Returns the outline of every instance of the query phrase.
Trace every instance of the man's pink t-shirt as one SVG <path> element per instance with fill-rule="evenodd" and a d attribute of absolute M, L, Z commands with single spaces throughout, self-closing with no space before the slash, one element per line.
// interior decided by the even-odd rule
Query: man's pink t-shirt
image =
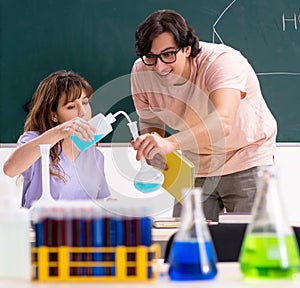
<path fill-rule="evenodd" d="M 196 176 L 201 177 L 224 175 L 248 169 L 254 167 L 273 164 L 273 158 L 275 153 L 277 128 L 276 121 L 264 101 L 257 76 L 248 62 L 239 51 L 222 44 L 200 42 L 201 52 L 194 58 L 190 58 L 190 77 L 188 81 L 182 81 L 181 85 L 170 85 L 167 80 L 160 77 L 154 72 L 149 72 L 141 60 L 137 60 L 133 66 L 131 78 L 133 99 L 139 118 L 140 130 L 149 127 L 156 127 L 162 129 L 172 129 L 171 134 L 181 131 L 188 131 L 189 127 L 196 125 L 197 121 L 202 121 L 212 128 L 210 133 L 211 143 L 208 148 L 201 145 L 201 140 L 194 141 L 193 135 L 183 134 L 191 138 L 190 145 L 181 148 L 183 153 L 195 164 Z M 241 96 L 240 104 L 231 133 L 226 137 L 222 137 L 222 127 L 218 117 L 207 120 L 214 110 L 209 100 L 210 93 L 221 88 L 228 88 L 240 90 Z M 178 138 L 180 144 L 180 132 Z"/>

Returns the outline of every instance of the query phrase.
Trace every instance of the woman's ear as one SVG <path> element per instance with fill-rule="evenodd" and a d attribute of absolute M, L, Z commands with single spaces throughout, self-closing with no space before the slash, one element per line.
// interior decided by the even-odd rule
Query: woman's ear
<path fill-rule="evenodd" d="M 51 116 L 52 121 L 54 122 L 58 122 L 57 116 L 56 113 L 53 112 Z"/>

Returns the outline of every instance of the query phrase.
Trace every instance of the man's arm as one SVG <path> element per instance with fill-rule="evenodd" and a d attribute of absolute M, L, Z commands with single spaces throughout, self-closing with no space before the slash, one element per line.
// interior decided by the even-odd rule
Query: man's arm
<path fill-rule="evenodd" d="M 210 95 L 210 99 L 214 109 L 209 115 L 202 120 L 199 119 L 198 123 L 186 130 L 177 133 L 166 138 L 161 138 L 151 134 L 144 134 L 145 130 L 143 130 L 143 134 L 135 140 L 133 144 L 134 149 L 137 150 L 137 159 L 139 160 L 143 154 L 147 159 L 151 159 L 156 153 L 167 154 L 177 150 L 188 150 L 197 148 L 199 152 L 208 153 L 212 150 L 211 145 L 229 135 L 232 129 L 240 102 L 241 96 L 240 90 L 223 88 L 213 91 Z"/>

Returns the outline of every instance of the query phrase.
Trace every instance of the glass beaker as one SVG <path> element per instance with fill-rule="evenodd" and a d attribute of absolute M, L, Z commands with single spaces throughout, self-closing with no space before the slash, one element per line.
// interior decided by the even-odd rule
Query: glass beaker
<path fill-rule="evenodd" d="M 248 226 L 243 241 L 239 258 L 240 266 L 242 272 L 245 278 L 293 278 L 299 271 L 299 251 L 297 242 L 293 230 L 289 225 L 283 208 L 279 190 L 275 167 L 271 166 L 265 166 L 258 169 L 257 186 L 257 193 L 252 211 L 253 216 L 252 221 Z"/>
<path fill-rule="evenodd" d="M 199 188 L 195 188 L 187 191 L 185 188 L 182 195 L 185 195 L 183 209 L 181 215 L 181 220 L 180 227 L 174 238 L 174 240 L 170 251 L 170 255 L 168 260 L 169 264 L 169 268 L 168 273 L 171 280 L 179 281 L 202 280 L 212 279 L 216 276 L 217 272 L 215 251 L 211 236 L 204 218 L 201 201 L 201 196 L 202 190 Z"/>

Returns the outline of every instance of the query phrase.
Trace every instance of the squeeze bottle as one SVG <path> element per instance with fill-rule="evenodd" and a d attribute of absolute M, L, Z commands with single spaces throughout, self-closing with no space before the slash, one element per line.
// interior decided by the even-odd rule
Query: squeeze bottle
<path fill-rule="evenodd" d="M 107 135 L 113 130 L 111 123 L 115 122 L 116 120 L 114 116 L 110 112 L 108 115 L 104 116 L 103 114 L 99 113 L 89 120 L 89 123 L 96 128 L 96 132 L 94 135 L 94 139 L 91 141 L 87 141 L 81 140 L 78 136 L 72 135 L 70 137 L 80 152 L 82 152 L 93 145 L 99 141 Z"/>
<path fill-rule="evenodd" d="M 30 216 L 29 211 L 25 208 L 19 208 L 11 187 L 14 184 L 7 179 L 1 179 L 0 182 L 0 279 L 17 279 L 30 280 L 31 262 L 29 229 L 30 227 Z"/>

